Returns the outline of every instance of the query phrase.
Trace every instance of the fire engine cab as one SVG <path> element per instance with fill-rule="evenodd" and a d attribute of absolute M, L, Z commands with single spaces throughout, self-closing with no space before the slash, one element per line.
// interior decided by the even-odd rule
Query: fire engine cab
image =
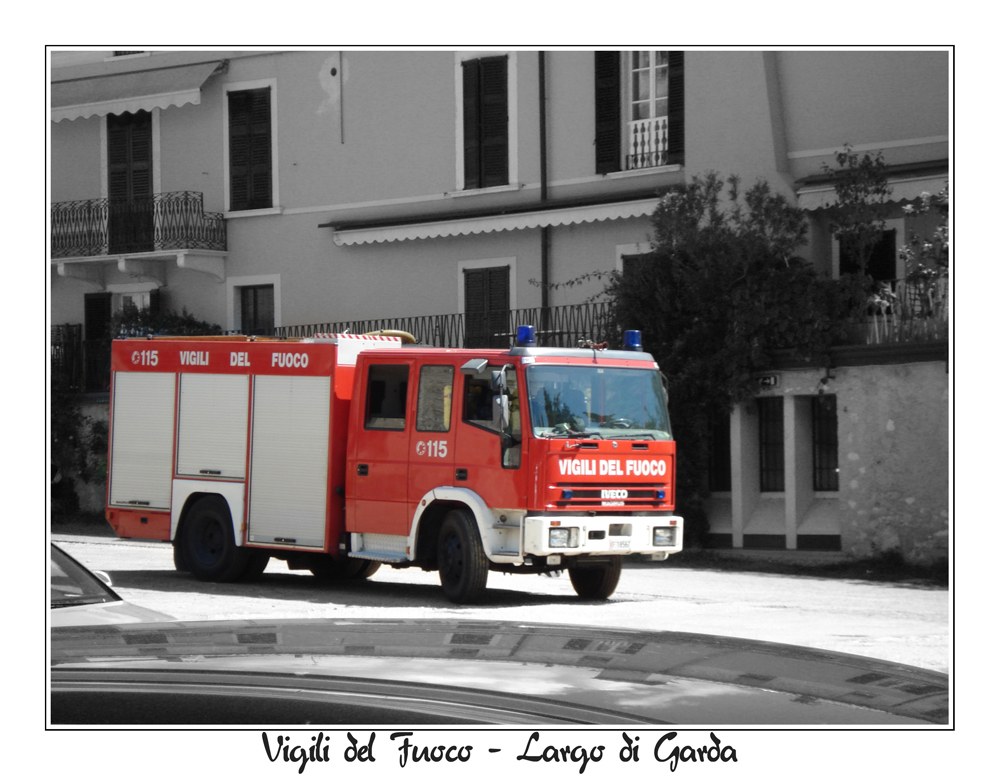
<path fill-rule="evenodd" d="M 640 555 L 657 562 L 682 549 L 682 518 L 674 514 L 675 446 L 668 419 L 666 385 L 651 355 L 642 351 L 639 332 L 628 332 L 624 349 L 537 347 L 531 327 L 519 327 L 516 345 L 509 349 L 445 349 L 402 344 L 409 336 L 335 334 L 296 339 L 237 337 L 160 337 L 113 342 L 107 519 L 119 536 L 173 542 L 175 567 L 206 580 L 231 581 L 258 577 L 272 557 L 324 578 L 366 578 L 382 564 L 437 570 L 445 595 L 455 603 L 473 602 L 485 589 L 488 571 L 535 573 L 566 569 L 577 594 L 588 599 L 608 598 L 616 589 L 624 557 Z"/>

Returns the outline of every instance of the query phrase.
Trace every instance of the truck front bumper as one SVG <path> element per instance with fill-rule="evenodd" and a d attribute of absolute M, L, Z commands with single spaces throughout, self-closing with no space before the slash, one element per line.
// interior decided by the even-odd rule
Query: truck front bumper
<path fill-rule="evenodd" d="M 683 518 L 673 515 L 652 515 L 634 516 L 614 515 L 576 516 L 549 514 L 523 517 L 524 554 L 537 556 L 558 555 L 568 556 L 581 555 L 614 555 L 647 554 L 659 560 L 682 549 L 683 535 Z"/>

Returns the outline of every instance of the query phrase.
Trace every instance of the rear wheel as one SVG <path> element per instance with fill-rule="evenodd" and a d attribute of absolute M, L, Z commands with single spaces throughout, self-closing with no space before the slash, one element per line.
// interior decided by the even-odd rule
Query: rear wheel
<path fill-rule="evenodd" d="M 258 549 L 247 549 L 250 555 L 245 569 L 239 578 L 243 582 L 254 582 L 260 579 L 270 560 L 270 555 L 265 551 Z"/>
<path fill-rule="evenodd" d="M 486 587 L 488 568 L 488 562 L 483 549 L 477 526 L 472 515 L 463 510 L 453 510 L 444 517 L 439 535 L 437 555 L 440 581 L 446 597 L 454 603 L 470 603 L 477 599 Z"/>
<path fill-rule="evenodd" d="M 209 581 L 233 582 L 243 574 L 252 555 L 249 549 L 236 546 L 234 538 L 230 513 L 227 502 L 220 496 L 213 495 L 200 498 L 191 509 L 185 521 L 181 538 L 181 560 L 197 578 Z"/>
<path fill-rule="evenodd" d="M 606 599 L 614 593 L 620 578 L 622 567 L 622 560 L 620 556 L 614 556 L 608 562 L 597 565 L 585 565 L 569 569 L 570 580 L 576 592 L 581 598 L 593 600 L 601 600 Z"/>

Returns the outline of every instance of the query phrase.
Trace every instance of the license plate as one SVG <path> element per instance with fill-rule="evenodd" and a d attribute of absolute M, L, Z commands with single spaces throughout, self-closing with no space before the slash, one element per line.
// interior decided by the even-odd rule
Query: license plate
<path fill-rule="evenodd" d="M 630 539 L 610 539 L 609 542 L 610 549 L 615 550 L 626 550 L 630 549 Z"/>

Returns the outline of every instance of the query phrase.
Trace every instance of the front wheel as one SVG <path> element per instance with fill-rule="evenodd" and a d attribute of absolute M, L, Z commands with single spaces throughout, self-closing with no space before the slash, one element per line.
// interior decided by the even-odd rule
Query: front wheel
<path fill-rule="evenodd" d="M 193 506 L 184 523 L 181 541 L 182 546 L 181 561 L 197 578 L 208 581 L 230 582 L 239 578 L 246 569 L 250 556 L 249 549 L 236 546 L 233 533 L 232 522 L 227 502 L 219 495 L 201 497 Z"/>
<path fill-rule="evenodd" d="M 444 594 L 452 602 L 461 604 L 473 602 L 481 595 L 487 585 L 488 561 L 485 555 L 477 526 L 472 515 L 463 510 L 453 510 L 444 517 L 438 539 L 438 557 L 439 576 Z"/>
<path fill-rule="evenodd" d="M 622 560 L 620 556 L 612 556 L 608 562 L 597 565 L 587 565 L 569 569 L 570 580 L 577 594 L 582 598 L 592 600 L 603 600 L 608 598 L 614 593 L 620 578 L 622 567 Z"/>

